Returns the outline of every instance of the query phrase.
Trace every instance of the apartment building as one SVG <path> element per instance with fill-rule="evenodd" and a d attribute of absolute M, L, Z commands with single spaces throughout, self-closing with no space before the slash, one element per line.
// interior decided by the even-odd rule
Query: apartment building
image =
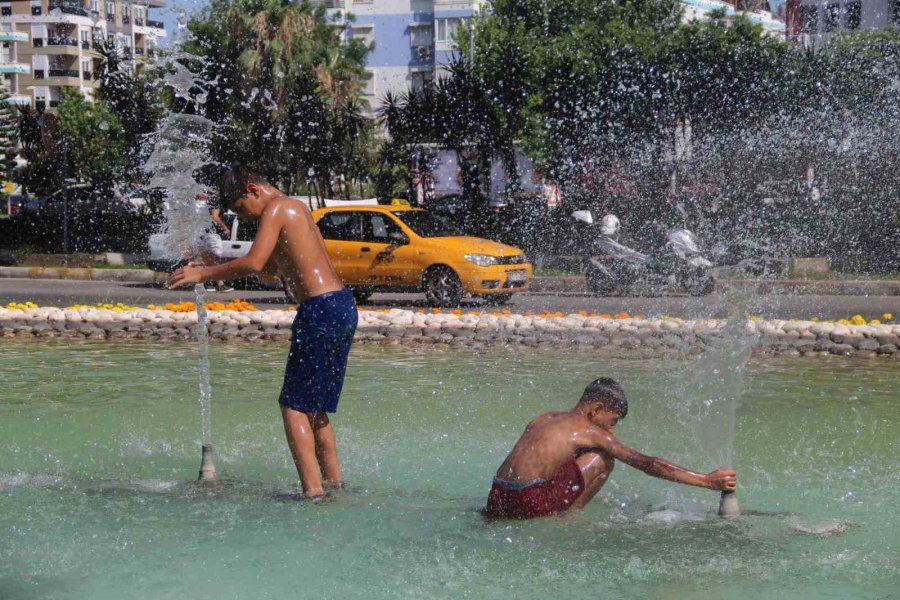
<path fill-rule="evenodd" d="M 482 0 L 324 0 L 331 19 L 337 23 L 345 23 L 348 27 L 348 36 L 375 43 L 375 48 L 368 58 L 366 69 L 369 76 L 365 90 L 365 96 L 374 111 L 388 91 L 402 92 L 411 88 L 420 89 L 431 84 L 441 66 L 449 62 L 455 49 L 453 39 L 456 29 L 463 27 L 487 3 Z M 356 17 L 351 22 L 345 18 L 348 12 Z"/>
<path fill-rule="evenodd" d="M 835 32 L 862 29 L 879 29 L 891 26 L 900 27 L 900 0 L 816 0 L 788 0 L 786 15 L 788 36 L 810 46 L 814 47 L 821 38 Z"/>
<path fill-rule="evenodd" d="M 739 14 L 747 18 L 752 22 L 762 27 L 764 33 L 784 38 L 787 31 L 784 20 L 777 17 L 770 11 L 768 0 L 680 0 L 683 11 L 683 20 L 688 21 L 707 17 L 712 11 L 722 11 L 729 17 Z"/>
<path fill-rule="evenodd" d="M 98 50 L 106 42 L 116 44 L 121 50 L 126 66 L 137 70 L 156 56 L 158 40 L 166 36 L 163 21 L 151 19 L 151 10 L 165 7 L 165 0 L 0 0 L 0 39 L 2 46 L 0 57 L 0 70 L 11 93 L 13 102 L 53 109 L 58 104 L 61 88 L 78 88 L 89 100 L 98 84 L 102 58 Z"/>
<path fill-rule="evenodd" d="M 321 0 L 326 5 L 330 19 L 348 26 L 348 36 L 375 43 L 375 48 L 368 58 L 366 69 L 369 76 L 364 95 L 374 111 L 388 91 L 403 92 L 409 89 L 420 89 L 432 83 L 442 65 L 447 64 L 456 49 L 453 40 L 456 31 L 461 28 L 465 29 L 469 20 L 483 10 L 489 10 L 489 3 L 484 0 Z M 682 0 L 685 20 L 703 18 L 714 10 L 720 10 L 729 15 L 740 13 L 761 26 L 768 34 L 785 36 L 785 23 L 772 15 L 767 8 L 765 0 Z M 354 21 L 345 18 L 348 13 L 354 15 Z"/>

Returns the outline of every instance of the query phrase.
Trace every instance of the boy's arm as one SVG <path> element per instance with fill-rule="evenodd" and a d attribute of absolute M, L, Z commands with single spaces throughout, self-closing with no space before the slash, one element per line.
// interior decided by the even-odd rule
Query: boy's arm
<path fill-rule="evenodd" d="M 214 222 L 227 236 L 231 235 L 229 228 L 223 219 L 221 215 L 220 209 L 211 209 L 210 213 L 211 217 Z"/>
<path fill-rule="evenodd" d="M 175 288 L 198 282 L 212 280 L 224 280 L 240 278 L 263 270 L 271 257 L 280 234 L 282 218 L 278 210 L 266 210 L 262 216 L 258 233 L 247 255 L 218 265 L 207 267 L 198 267 L 188 266 L 177 269 L 167 283 L 169 288 Z"/>
<path fill-rule="evenodd" d="M 736 487 L 736 473 L 728 469 L 720 469 L 706 474 L 695 472 L 661 458 L 647 456 L 619 442 L 616 437 L 609 432 L 598 428 L 592 428 L 590 437 L 595 445 L 615 458 L 650 475 L 660 478 L 681 483 L 715 490 L 734 491 Z"/>

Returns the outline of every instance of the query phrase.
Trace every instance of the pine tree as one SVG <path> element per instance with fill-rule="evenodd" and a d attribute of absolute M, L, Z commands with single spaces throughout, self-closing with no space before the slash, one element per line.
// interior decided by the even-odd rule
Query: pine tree
<path fill-rule="evenodd" d="M 18 130 L 17 125 L 18 117 L 16 107 L 10 103 L 10 95 L 4 83 L 0 80 L 0 181 L 4 182 L 13 181 L 13 172 L 16 166 L 16 158 L 18 146 Z"/>

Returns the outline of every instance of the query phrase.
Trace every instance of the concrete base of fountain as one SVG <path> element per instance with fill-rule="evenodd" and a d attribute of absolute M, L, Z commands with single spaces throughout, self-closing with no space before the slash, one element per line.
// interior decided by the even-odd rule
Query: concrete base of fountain
<path fill-rule="evenodd" d="M 513 348 L 564 347 L 611 355 L 649 358 L 700 354 L 711 344 L 736 332 L 755 338 L 754 351 L 761 354 L 822 357 L 832 355 L 865 358 L 900 358 L 900 324 L 854 325 L 796 320 L 746 320 L 737 328 L 725 321 L 712 319 L 632 318 L 617 319 L 571 314 L 563 316 L 534 316 L 517 314 L 431 313 L 401 309 L 384 311 L 361 310 L 356 338 L 357 342 L 460 348 L 506 347 Z M 92 308 L 70 309 L 44 307 L 23 310 L 0 308 L 0 337 L 9 338 L 126 340 L 131 339 L 166 341 L 194 339 L 198 325 L 196 313 L 143 309 L 116 312 Z M 288 342 L 294 313 L 283 309 L 250 312 L 218 311 L 209 313 L 209 335 L 212 340 L 227 342 Z"/>

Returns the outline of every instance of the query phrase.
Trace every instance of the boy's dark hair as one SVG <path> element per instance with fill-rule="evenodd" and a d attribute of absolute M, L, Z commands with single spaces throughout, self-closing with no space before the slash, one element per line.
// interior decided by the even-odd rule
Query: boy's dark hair
<path fill-rule="evenodd" d="M 601 403 L 606 410 L 617 413 L 622 418 L 626 417 L 628 410 L 628 405 L 624 390 L 616 381 L 610 378 L 603 377 L 595 380 L 586 387 L 582 396 L 579 401 L 579 404 L 592 403 Z"/>
<path fill-rule="evenodd" d="M 227 209 L 237 200 L 246 195 L 248 183 L 267 183 L 266 179 L 257 173 L 242 165 L 233 165 L 222 173 L 218 185 L 219 198 L 222 207 Z"/>

